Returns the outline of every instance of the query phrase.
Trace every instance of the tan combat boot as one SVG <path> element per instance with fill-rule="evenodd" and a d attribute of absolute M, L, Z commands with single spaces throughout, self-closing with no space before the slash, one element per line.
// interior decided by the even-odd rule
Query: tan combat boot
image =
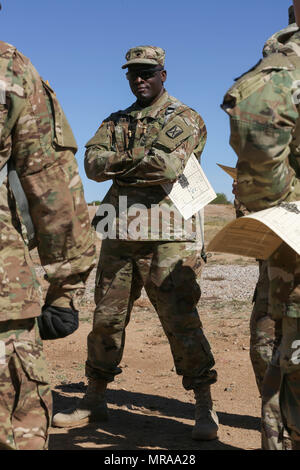
<path fill-rule="evenodd" d="M 52 425 L 56 427 L 74 427 L 83 425 L 92 422 L 107 421 L 108 417 L 107 402 L 106 404 L 105 393 L 107 386 L 107 382 L 100 379 L 88 379 L 88 387 L 85 396 L 79 400 L 76 406 L 56 414 L 53 418 Z"/>
<path fill-rule="evenodd" d="M 217 415 L 213 408 L 212 400 L 210 390 L 210 385 L 205 385 L 194 390 L 195 398 L 196 401 L 195 406 L 195 424 L 192 433 L 192 438 L 196 440 L 212 440 L 217 438 L 218 424 L 219 424 Z"/>
<path fill-rule="evenodd" d="M 292 440 L 291 444 L 293 445 L 291 446 L 292 448 L 288 450 L 299 451 L 300 449 L 300 441 L 298 441 Z"/>

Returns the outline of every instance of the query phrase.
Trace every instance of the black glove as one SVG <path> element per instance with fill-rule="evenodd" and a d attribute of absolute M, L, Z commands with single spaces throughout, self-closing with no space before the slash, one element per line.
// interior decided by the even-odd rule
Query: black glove
<path fill-rule="evenodd" d="M 42 313 L 38 318 L 38 324 L 41 338 L 44 340 L 56 339 L 65 337 L 76 331 L 79 325 L 78 311 L 70 308 L 57 307 L 49 305 L 45 305 L 42 309 Z"/>

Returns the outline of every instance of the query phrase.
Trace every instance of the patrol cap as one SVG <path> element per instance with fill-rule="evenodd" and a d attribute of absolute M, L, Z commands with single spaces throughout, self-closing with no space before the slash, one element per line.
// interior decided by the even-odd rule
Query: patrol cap
<path fill-rule="evenodd" d="M 132 48 L 127 52 L 125 57 L 127 62 L 121 67 L 124 69 L 131 65 L 142 64 L 146 64 L 154 66 L 161 65 L 163 68 L 165 60 L 165 52 L 162 48 L 158 47 L 150 46 L 139 46 Z"/>
<path fill-rule="evenodd" d="M 289 24 L 292 24 L 296 22 L 294 10 L 293 4 L 292 6 L 290 6 L 288 11 L 289 17 Z"/>

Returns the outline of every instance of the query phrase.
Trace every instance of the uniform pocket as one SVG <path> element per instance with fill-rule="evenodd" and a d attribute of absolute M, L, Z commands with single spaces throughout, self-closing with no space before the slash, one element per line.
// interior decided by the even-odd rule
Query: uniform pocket
<path fill-rule="evenodd" d="M 192 135 L 194 130 L 191 126 L 187 126 L 185 122 L 180 118 L 176 117 L 170 121 L 160 133 L 156 142 L 154 146 L 158 148 L 161 147 L 171 152 L 181 145 L 186 139 Z"/>
<path fill-rule="evenodd" d="M 39 437 L 41 449 L 47 448 L 48 432 L 51 420 L 52 412 L 52 399 L 51 390 L 49 384 L 46 362 L 41 345 L 37 343 L 26 340 L 22 341 L 14 341 L 13 346 L 18 360 L 17 371 L 20 376 L 20 383 L 16 407 L 13 414 L 14 430 L 14 434 L 18 449 L 25 449 L 32 439 Z M 27 427 L 30 431 L 27 435 Z M 21 368 L 24 374 L 21 374 Z"/>
<path fill-rule="evenodd" d="M 265 85 L 266 80 L 266 76 L 270 73 L 268 72 L 261 72 L 241 82 L 238 87 L 238 92 L 237 103 L 246 99 Z"/>
<path fill-rule="evenodd" d="M 105 273 L 103 269 L 100 269 L 97 273 L 96 278 L 94 299 L 96 304 L 97 304 L 105 297 L 113 283 L 115 279 L 116 275 L 115 273 L 111 274 L 112 273 Z"/>

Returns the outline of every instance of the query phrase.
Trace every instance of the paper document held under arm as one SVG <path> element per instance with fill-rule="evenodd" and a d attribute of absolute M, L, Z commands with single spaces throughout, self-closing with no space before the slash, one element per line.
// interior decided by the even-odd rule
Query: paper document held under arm
<path fill-rule="evenodd" d="M 300 256 L 300 201 L 297 202 L 284 202 L 277 206 L 264 210 L 239 218 L 228 224 L 214 237 L 209 244 L 207 249 L 210 251 L 236 254 L 259 259 L 268 259 L 272 254 L 283 242 L 289 245 Z"/>

